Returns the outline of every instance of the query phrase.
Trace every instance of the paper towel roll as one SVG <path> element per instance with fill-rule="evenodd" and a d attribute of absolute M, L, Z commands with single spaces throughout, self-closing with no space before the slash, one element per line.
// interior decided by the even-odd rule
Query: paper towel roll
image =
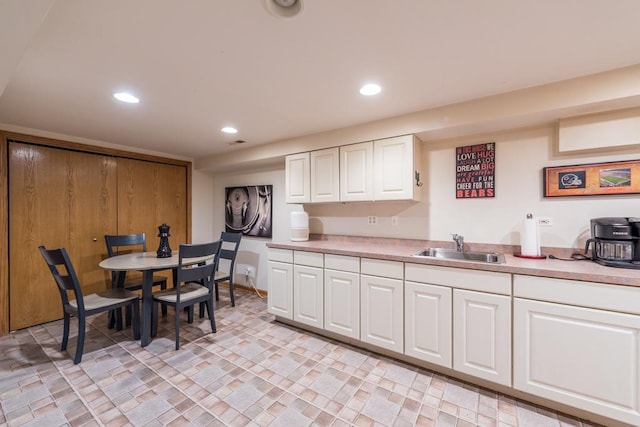
<path fill-rule="evenodd" d="M 521 254 L 525 256 L 541 256 L 540 247 L 540 241 L 538 225 L 538 221 L 529 214 L 523 222 L 521 234 Z"/>

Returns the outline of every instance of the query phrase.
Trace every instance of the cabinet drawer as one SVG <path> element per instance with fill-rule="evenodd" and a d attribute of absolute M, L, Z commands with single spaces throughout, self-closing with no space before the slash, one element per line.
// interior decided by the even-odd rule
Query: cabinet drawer
<path fill-rule="evenodd" d="M 511 295 L 511 274 L 450 267 L 446 267 L 430 265 L 405 263 L 405 279 L 417 282 L 451 287 L 507 295 Z"/>
<path fill-rule="evenodd" d="M 294 251 L 293 257 L 295 265 L 303 265 L 315 267 L 323 267 L 324 262 L 323 261 L 324 257 L 322 253 L 311 252 L 301 251 Z"/>
<path fill-rule="evenodd" d="M 360 272 L 360 257 L 347 256 L 331 254 L 326 254 L 324 260 L 326 269 L 331 269 L 340 271 L 344 271 L 358 273 Z"/>
<path fill-rule="evenodd" d="M 636 287 L 624 286 L 572 280 L 547 278 L 534 276 L 514 275 L 514 296 L 536 300 L 554 302 L 635 314 L 640 314 L 640 288 Z"/>
<path fill-rule="evenodd" d="M 293 263 L 293 250 L 274 248 L 268 248 L 268 259 L 271 261 L 276 261 L 288 263 Z"/>
<path fill-rule="evenodd" d="M 403 262 L 391 261 L 375 259 L 361 258 L 361 274 L 399 279 L 403 279 Z"/>

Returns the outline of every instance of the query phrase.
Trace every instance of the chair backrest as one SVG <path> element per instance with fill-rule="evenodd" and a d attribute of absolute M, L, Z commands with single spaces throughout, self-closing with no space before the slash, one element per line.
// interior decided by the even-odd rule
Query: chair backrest
<path fill-rule="evenodd" d="M 136 233 L 138 234 L 118 235 L 104 235 L 107 248 L 108 257 L 112 257 L 119 254 L 128 253 L 138 250 L 139 251 L 146 252 L 146 237 L 145 233 Z M 118 280 L 123 281 L 125 272 L 111 271 L 111 276 L 112 286 L 115 287 Z"/>
<path fill-rule="evenodd" d="M 190 282 L 202 282 L 210 289 L 215 267 L 220 249 L 221 241 L 219 240 L 210 243 L 198 244 L 180 244 L 179 249 L 179 263 L 177 269 L 177 281 L 178 285 L 176 290 L 178 301 L 180 292 L 179 287 L 180 284 Z M 205 256 L 206 260 L 199 260 Z M 194 263 L 194 259 L 199 261 Z"/>
<path fill-rule="evenodd" d="M 66 250 L 64 247 L 56 249 L 47 250 L 42 244 L 39 249 L 58 287 L 63 305 L 63 308 L 69 305 L 68 291 L 72 291 L 75 297 L 78 311 L 84 310 L 83 296 L 77 275 Z"/>
<path fill-rule="evenodd" d="M 231 274 L 233 273 L 234 266 L 240 243 L 242 237 L 242 233 L 222 232 L 220 238 L 221 242 L 222 242 L 219 255 L 218 260 L 228 260 L 229 266 L 228 272 Z M 219 264 L 216 266 L 216 270 L 218 270 Z"/>
<path fill-rule="evenodd" d="M 137 233 L 139 234 L 119 235 L 104 235 L 109 258 L 116 255 L 116 251 L 118 251 L 122 248 L 126 248 L 127 253 L 136 249 L 131 246 L 140 246 L 139 250 L 146 253 L 146 238 L 145 233 Z"/>

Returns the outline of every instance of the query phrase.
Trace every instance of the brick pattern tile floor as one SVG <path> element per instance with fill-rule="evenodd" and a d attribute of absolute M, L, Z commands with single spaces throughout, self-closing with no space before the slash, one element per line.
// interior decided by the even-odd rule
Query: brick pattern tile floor
<path fill-rule="evenodd" d="M 188 325 L 185 315 L 181 322 L 181 346 L 179 352 L 174 350 L 173 312 L 160 321 L 157 337 L 144 349 L 132 339 L 130 329 L 116 331 L 107 329 L 107 315 L 90 318 L 82 363 L 77 366 L 72 363 L 76 340 L 74 329 L 78 325 L 72 321 L 72 334 L 67 352 L 59 352 L 63 322 L 57 321 L 17 331 L 0 338 L 0 424 L 12 426 L 296 426 L 521 426 L 588 427 L 592 424 L 539 407 L 420 368 L 279 323 L 266 310 L 266 302 L 253 293 L 240 290 L 236 292 L 236 307 L 230 307 L 224 291 L 215 311 L 218 332 L 212 335 L 207 319 L 198 319 Z"/>

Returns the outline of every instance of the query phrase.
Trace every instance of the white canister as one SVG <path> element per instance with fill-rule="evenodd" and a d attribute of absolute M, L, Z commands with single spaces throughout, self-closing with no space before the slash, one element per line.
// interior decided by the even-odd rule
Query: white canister
<path fill-rule="evenodd" d="M 291 212 L 291 241 L 305 241 L 309 240 L 309 218 L 307 212 Z"/>

